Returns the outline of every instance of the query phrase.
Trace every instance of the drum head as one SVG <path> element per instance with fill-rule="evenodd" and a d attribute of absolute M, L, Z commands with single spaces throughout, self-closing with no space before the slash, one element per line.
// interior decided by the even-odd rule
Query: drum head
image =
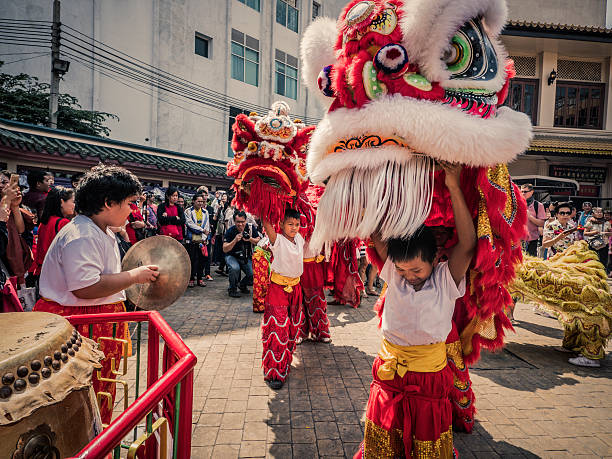
<path fill-rule="evenodd" d="M 160 274 L 155 283 L 135 284 L 126 289 L 127 298 L 138 307 L 147 310 L 162 310 L 174 303 L 185 291 L 189 281 L 191 269 L 190 259 L 186 250 L 181 243 L 171 237 L 159 235 L 144 239 L 138 242 L 129 249 L 122 262 L 122 271 L 127 271 L 140 266 L 153 265 L 158 266 Z"/>

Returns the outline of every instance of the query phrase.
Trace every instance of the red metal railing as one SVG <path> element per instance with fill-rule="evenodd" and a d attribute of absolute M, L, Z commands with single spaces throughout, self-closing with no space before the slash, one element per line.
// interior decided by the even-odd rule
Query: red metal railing
<path fill-rule="evenodd" d="M 191 435 L 193 388 L 193 369 L 197 361 L 196 357 L 177 334 L 167 323 L 157 311 L 80 315 L 66 317 L 73 325 L 89 325 L 97 323 L 138 322 L 138 367 L 140 360 L 140 322 L 148 322 L 147 389 L 118 417 L 83 449 L 74 458 L 103 458 L 111 454 L 116 458 L 120 457 L 121 442 L 128 435 L 146 418 L 147 432 L 151 432 L 152 412 L 159 414 L 161 401 L 164 405 L 163 414 L 172 421 L 169 426 L 173 441 L 172 457 L 180 459 L 189 459 L 191 452 Z M 151 435 L 146 442 L 145 456 L 149 459 L 156 458 L 158 446 L 155 435 Z M 159 361 L 160 337 L 165 341 L 162 376 L 159 375 Z M 139 367 L 136 371 L 138 387 Z"/>

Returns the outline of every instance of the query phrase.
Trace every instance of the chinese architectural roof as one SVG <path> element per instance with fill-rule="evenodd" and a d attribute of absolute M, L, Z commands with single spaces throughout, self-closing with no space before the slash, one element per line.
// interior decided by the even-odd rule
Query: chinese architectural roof
<path fill-rule="evenodd" d="M 88 166 L 102 162 L 106 164 L 116 164 L 127 168 L 135 172 L 142 172 L 154 175 L 168 173 L 181 176 L 204 177 L 227 180 L 225 161 L 118 141 L 105 138 L 85 135 L 18 122 L 0 119 L 0 153 L 13 153 L 13 158 L 22 156 L 32 160 L 41 159 L 41 155 L 47 161 L 67 164 Z"/>

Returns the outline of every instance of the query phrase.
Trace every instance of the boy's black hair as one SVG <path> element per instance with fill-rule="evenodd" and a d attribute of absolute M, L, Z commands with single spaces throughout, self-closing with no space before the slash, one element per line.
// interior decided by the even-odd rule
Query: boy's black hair
<path fill-rule="evenodd" d="M 32 170 L 28 173 L 27 180 L 30 190 L 35 190 L 38 183 L 44 182 L 44 178 L 49 175 L 54 175 L 49 171 L 40 170 Z"/>
<path fill-rule="evenodd" d="M 428 263 L 433 263 L 435 259 L 437 251 L 436 239 L 434 233 L 430 228 L 423 225 L 411 237 L 402 239 L 398 238 L 389 239 L 387 243 L 387 252 L 388 256 L 394 263 L 407 261 L 419 258 Z"/>
<path fill-rule="evenodd" d="M 76 211 L 80 214 L 91 216 L 97 214 L 104 208 L 105 204 L 118 203 L 131 196 L 140 194 L 142 190 L 142 185 L 135 175 L 122 167 L 100 165 L 94 167 L 83 176 L 76 191 Z"/>
<path fill-rule="evenodd" d="M 299 222 L 301 218 L 301 213 L 297 210 L 289 208 L 285 210 L 283 221 L 285 221 L 289 218 L 297 219 Z"/>
<path fill-rule="evenodd" d="M 246 212 L 243 210 L 239 210 L 235 212 L 233 216 L 234 220 L 238 217 L 243 218 L 246 220 L 247 218 Z"/>
<path fill-rule="evenodd" d="M 63 217 L 61 208 L 62 200 L 67 201 L 74 196 L 74 189 L 61 186 L 56 186 L 49 191 L 45 200 L 44 207 L 40 220 L 40 223 L 47 224 L 52 216 Z"/>

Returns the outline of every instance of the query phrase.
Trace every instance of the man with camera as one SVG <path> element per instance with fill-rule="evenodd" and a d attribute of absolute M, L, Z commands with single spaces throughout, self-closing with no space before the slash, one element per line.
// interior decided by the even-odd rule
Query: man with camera
<path fill-rule="evenodd" d="M 225 255 L 226 262 L 229 268 L 229 287 L 228 292 L 230 297 L 238 298 L 242 295 L 236 290 L 240 287 L 240 292 L 246 294 L 250 293 L 247 285 L 252 285 L 253 279 L 252 261 L 251 261 L 253 245 L 258 243 L 261 237 L 256 227 L 252 225 L 246 225 L 247 216 L 244 211 L 237 211 L 234 215 L 234 225 L 227 230 L 224 236 L 223 251 Z M 241 270 L 245 275 L 240 282 Z"/>

